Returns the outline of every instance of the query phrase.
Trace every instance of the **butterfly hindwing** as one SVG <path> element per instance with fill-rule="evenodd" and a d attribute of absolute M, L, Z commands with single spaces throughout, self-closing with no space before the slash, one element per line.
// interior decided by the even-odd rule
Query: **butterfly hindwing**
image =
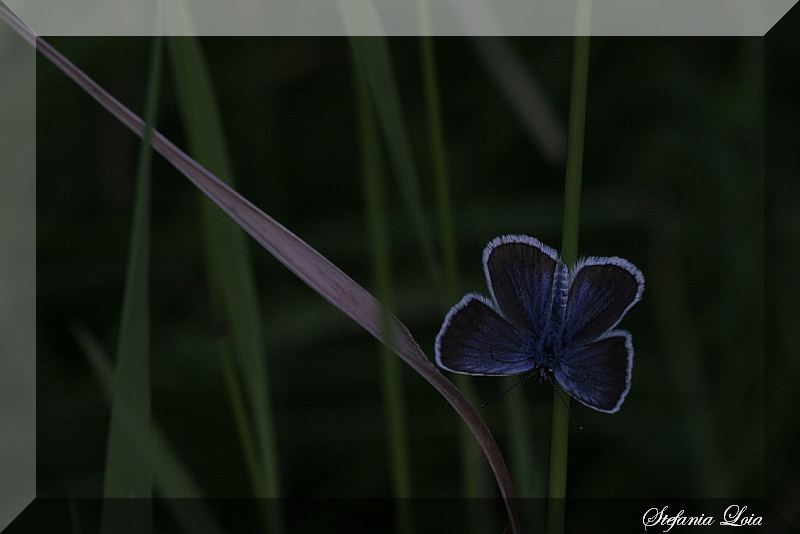
<path fill-rule="evenodd" d="M 622 331 L 611 331 L 605 337 L 587 344 L 567 350 L 554 369 L 555 378 L 564 389 L 573 397 L 584 404 L 596 410 L 609 413 L 618 411 L 630 388 L 633 354 L 632 341 L 629 333 Z"/>

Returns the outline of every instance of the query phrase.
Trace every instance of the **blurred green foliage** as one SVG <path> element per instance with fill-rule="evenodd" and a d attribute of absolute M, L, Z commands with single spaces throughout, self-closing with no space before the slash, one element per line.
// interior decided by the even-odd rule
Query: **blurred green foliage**
<path fill-rule="evenodd" d="M 591 48 L 579 254 L 628 258 L 645 273 L 646 294 L 620 325 L 632 332 L 636 351 L 632 389 L 622 410 L 613 416 L 593 412 L 574 402 L 572 408 L 585 430 L 571 433 L 567 495 L 579 497 L 680 496 L 694 497 L 761 496 L 764 492 L 764 41 L 756 38 L 630 39 L 597 38 Z M 109 348 L 115 346 L 130 224 L 138 140 L 43 59 L 39 58 L 37 105 L 37 278 L 38 496 L 96 496 L 101 494 L 108 416 L 105 399 L 68 327 L 84 322 Z M 368 288 L 372 288 L 367 222 L 359 172 L 358 129 L 351 54 L 344 38 L 201 39 L 215 85 L 239 191 Z M 388 497 L 391 487 L 381 399 L 378 351 L 372 339 L 250 241 L 264 323 L 282 487 L 284 496 Z M 176 172 L 157 157 L 153 168 L 151 306 L 153 414 L 208 496 L 249 496 L 250 489 L 211 331 L 196 191 Z M 462 290 L 487 293 L 479 258 L 486 241 L 503 233 L 527 233 L 558 247 L 561 233 L 564 169 L 547 165 L 522 127 L 518 111 L 508 102 L 467 39 L 435 39 L 438 76 Z M 456 415 L 428 385 L 404 366 L 414 495 L 453 496 L 459 491 Z M 397 313 L 429 355 L 444 313 L 424 264 L 394 182 L 388 204 Z M 133 110 L 141 114 L 150 40 L 135 38 L 94 39 L 54 38 L 50 42 Z M 430 218 L 434 207 L 418 40 L 408 38 L 388 40 Z M 573 39 L 529 38 L 508 40 L 565 124 L 569 94 Z M 512 392 L 526 397 L 532 462 L 546 478 L 552 394 L 550 386 L 530 380 Z M 158 129 L 183 146 L 175 97 L 164 92 Z M 503 447 L 506 422 L 500 400 L 481 411 Z M 475 381 L 481 398 L 489 401 L 505 382 L 487 378 Z M 798 73 L 797 57 L 786 54 L 780 68 Z M 540 475 L 533 487 L 543 496 L 547 481 Z"/>

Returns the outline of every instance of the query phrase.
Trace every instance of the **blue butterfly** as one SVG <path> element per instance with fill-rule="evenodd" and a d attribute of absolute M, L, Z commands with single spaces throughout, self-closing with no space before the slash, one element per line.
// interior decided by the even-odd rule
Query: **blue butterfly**
<path fill-rule="evenodd" d="M 613 413 L 618 412 L 630 389 L 633 358 L 632 338 L 628 332 L 614 329 L 628 310 L 641 298 L 644 288 L 644 278 L 640 270 L 626 260 L 615 257 L 591 257 L 580 260 L 570 271 L 555 251 L 534 238 L 522 235 L 507 235 L 493 239 L 483 251 L 483 264 L 491 299 L 475 293 L 468 294 L 448 312 L 435 343 L 436 362 L 440 367 L 453 372 L 472 375 L 499 376 L 538 371 L 542 377 L 554 375 L 558 383 L 574 398 L 589 407 L 602 412 Z"/>

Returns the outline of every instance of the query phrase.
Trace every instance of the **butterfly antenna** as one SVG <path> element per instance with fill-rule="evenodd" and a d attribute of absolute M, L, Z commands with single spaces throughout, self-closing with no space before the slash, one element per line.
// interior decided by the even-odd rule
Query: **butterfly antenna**
<path fill-rule="evenodd" d="M 491 400 L 488 402 L 481 405 L 481 408 L 485 408 L 492 404 L 513 389 L 518 386 L 518 385 L 532 376 L 537 373 L 532 372 L 522 378 L 504 390 Z"/>
<path fill-rule="evenodd" d="M 552 378 L 549 374 L 545 374 L 549 382 L 550 382 L 559 398 L 562 402 L 567 410 L 571 418 L 577 426 L 580 431 L 584 430 L 584 428 L 581 424 L 568 405 L 563 397 L 560 393 L 559 388 L 557 388 Z"/>

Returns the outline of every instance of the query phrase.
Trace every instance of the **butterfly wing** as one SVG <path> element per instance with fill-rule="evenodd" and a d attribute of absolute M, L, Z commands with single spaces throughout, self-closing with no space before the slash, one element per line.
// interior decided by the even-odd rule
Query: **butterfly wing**
<path fill-rule="evenodd" d="M 442 368 L 457 373 L 475 375 L 498 376 L 522 373 L 531 369 L 534 365 L 530 352 L 526 347 L 526 340 L 521 333 L 494 309 L 493 304 L 478 294 L 468 294 L 450 310 L 436 339 L 435 345 L 436 363 Z"/>
<path fill-rule="evenodd" d="M 589 407 L 602 412 L 614 413 L 619 410 L 630 388 L 633 357 L 632 339 L 628 332 L 613 330 L 602 338 L 591 343 L 566 350 L 554 369 L 555 378 L 564 389 L 574 398 Z"/>
<path fill-rule="evenodd" d="M 552 329 L 559 306 L 563 307 L 566 296 L 567 268 L 558 258 L 557 252 L 533 238 L 522 235 L 509 235 L 496 238 L 488 244 L 484 252 L 484 266 L 490 291 L 500 313 L 514 326 L 530 335 L 534 343 L 544 338 Z"/>
<path fill-rule="evenodd" d="M 561 339 L 565 346 L 578 346 L 598 339 L 618 324 L 624 315 L 641 297 L 644 287 L 644 278 L 640 270 L 624 259 L 614 257 L 610 258 L 590 258 L 580 261 L 570 276 L 565 316 L 563 321 Z"/>

